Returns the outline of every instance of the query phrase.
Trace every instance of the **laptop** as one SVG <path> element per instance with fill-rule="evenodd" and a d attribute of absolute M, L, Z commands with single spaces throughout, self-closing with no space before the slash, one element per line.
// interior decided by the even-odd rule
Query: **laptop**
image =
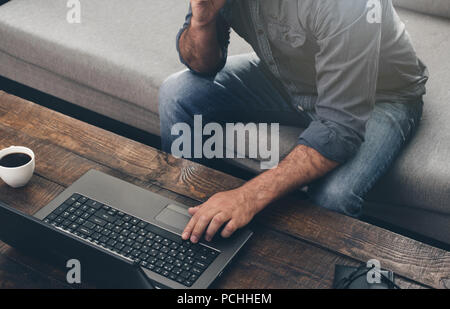
<path fill-rule="evenodd" d="M 146 288 L 202 289 L 208 288 L 220 275 L 253 234 L 248 228 L 243 228 L 227 239 L 216 236 L 210 243 L 202 239 L 196 244 L 181 239 L 181 234 L 190 218 L 187 206 L 98 171 L 90 170 L 32 217 L 28 217 L 22 214 L 22 219 L 28 224 L 22 224 L 21 231 L 26 234 L 18 238 L 9 236 L 19 228 L 9 224 L 2 225 L 3 218 L 0 222 L 0 238 L 13 246 L 50 250 L 61 253 L 69 259 L 76 258 L 83 255 L 80 261 L 82 270 L 85 263 L 91 271 L 91 278 L 98 282 L 107 282 L 111 284 L 116 280 L 118 288 L 128 286 Z M 51 239 L 50 243 L 36 239 L 30 232 L 26 232 L 29 221 L 46 227 L 42 240 Z M 121 265 L 119 274 L 110 264 Z M 11 208 L 3 206 L 1 215 L 7 217 L 4 213 Z M 9 211 L 11 217 L 18 216 L 17 211 L 13 214 Z M 108 278 L 103 280 L 97 276 Z"/>

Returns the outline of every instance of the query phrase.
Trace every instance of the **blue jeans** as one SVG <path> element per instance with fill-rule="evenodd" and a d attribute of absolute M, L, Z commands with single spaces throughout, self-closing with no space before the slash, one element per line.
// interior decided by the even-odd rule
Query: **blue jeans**
<path fill-rule="evenodd" d="M 186 70 L 170 76 L 162 85 L 159 96 L 159 109 L 161 125 L 162 149 L 168 153 L 176 136 L 171 136 L 171 129 L 174 124 L 182 122 L 193 126 L 193 115 L 203 115 L 203 123 L 210 122 L 254 122 L 279 123 L 283 125 L 306 127 L 315 117 L 315 112 L 301 112 L 290 105 L 285 97 L 269 81 L 259 59 L 252 54 L 229 57 L 225 68 L 214 77 L 205 78 Z M 393 163 L 413 133 L 421 118 L 423 103 L 422 98 L 407 100 L 401 99 L 397 102 L 377 102 L 367 126 L 365 140 L 356 156 L 324 177 L 309 185 L 308 193 L 314 204 L 354 217 L 360 216 L 366 195 Z M 311 100 L 306 95 L 304 100 Z"/>

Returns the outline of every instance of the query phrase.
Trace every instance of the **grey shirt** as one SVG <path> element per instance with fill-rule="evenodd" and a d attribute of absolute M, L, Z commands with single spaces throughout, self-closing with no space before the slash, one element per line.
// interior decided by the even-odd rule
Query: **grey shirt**
<path fill-rule="evenodd" d="M 212 75 L 221 70 L 225 66 L 230 27 L 251 45 L 267 69 L 269 77 L 295 108 L 301 111 L 314 112 L 315 118 L 309 125 L 299 138 L 299 143 L 313 148 L 329 159 L 342 163 L 346 161 L 356 153 L 364 138 L 365 128 L 375 102 L 380 101 L 407 102 L 408 100 L 420 98 L 425 92 L 425 84 L 427 80 L 427 69 L 417 57 L 409 36 L 397 14 L 391 0 L 228 0 L 217 21 L 218 37 L 224 56 L 220 67 Z M 189 24 L 192 14 L 189 10 L 184 26 L 179 33 L 178 38 Z"/>

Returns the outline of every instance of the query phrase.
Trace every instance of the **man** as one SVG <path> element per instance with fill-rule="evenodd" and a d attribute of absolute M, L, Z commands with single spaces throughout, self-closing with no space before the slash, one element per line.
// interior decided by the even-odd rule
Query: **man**
<path fill-rule="evenodd" d="M 420 121 L 427 78 L 425 67 L 417 57 L 409 37 L 390 0 L 191 0 L 189 12 L 177 38 L 177 46 L 181 60 L 190 69 L 170 76 L 160 89 L 160 112 L 163 149 L 170 152 L 172 141 L 171 129 L 174 124 L 182 122 L 193 126 L 193 115 L 202 115 L 207 121 L 224 122 L 250 121 L 269 122 L 301 126 L 305 128 L 298 140 L 298 144 L 276 168 L 264 172 L 241 187 L 231 191 L 218 193 L 203 204 L 189 210 L 193 216 L 181 236 L 196 243 L 203 234 L 208 242 L 223 225 L 222 236 L 227 237 L 246 224 L 266 206 L 296 188 L 309 184 L 309 195 L 316 204 L 355 217 L 360 215 L 365 195 L 392 164 Z M 248 42 L 257 53 L 227 58 L 230 27 Z"/>

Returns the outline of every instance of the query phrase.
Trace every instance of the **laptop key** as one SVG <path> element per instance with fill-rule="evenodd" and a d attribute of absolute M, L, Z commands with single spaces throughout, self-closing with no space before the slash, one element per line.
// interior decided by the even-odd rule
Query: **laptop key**
<path fill-rule="evenodd" d="M 108 222 L 112 223 L 117 220 L 116 219 L 115 217 L 110 215 L 102 210 L 96 213 L 96 215 L 100 218 Z"/>
<path fill-rule="evenodd" d="M 78 199 L 78 198 L 82 197 L 78 194 L 74 194 L 63 203 L 65 203 L 69 205 L 71 205 L 77 201 Z"/>
<path fill-rule="evenodd" d="M 89 221 L 85 221 L 83 224 L 84 227 L 86 227 L 91 230 L 95 227 L 95 224 Z"/>
<path fill-rule="evenodd" d="M 88 199 L 87 197 L 81 196 L 78 200 L 78 202 L 82 204 L 86 202 Z"/>
<path fill-rule="evenodd" d="M 189 281 L 195 282 L 198 278 L 198 276 L 194 274 L 193 274 L 189 277 Z"/>
<path fill-rule="evenodd" d="M 178 267 L 175 267 L 172 271 L 174 274 L 179 275 L 182 271 L 182 269 Z"/>
<path fill-rule="evenodd" d="M 155 266 L 159 267 L 163 267 L 165 263 L 166 262 L 164 262 L 160 260 L 158 260 L 155 264 Z"/>
<path fill-rule="evenodd" d="M 110 207 L 106 205 L 102 205 L 101 208 L 104 210 L 108 211 L 110 208 Z"/>
<path fill-rule="evenodd" d="M 90 221 L 102 227 L 106 225 L 106 221 L 101 219 L 96 216 L 93 216 L 89 218 L 89 222 Z"/>
<path fill-rule="evenodd" d="M 133 249 L 129 246 L 126 246 L 123 250 L 124 253 L 129 254 L 131 253 Z"/>
<path fill-rule="evenodd" d="M 82 226 L 80 227 L 76 230 L 82 234 L 89 236 L 93 234 L 93 232 L 85 227 Z"/>
<path fill-rule="evenodd" d="M 194 264 L 194 266 L 201 269 L 205 269 L 207 266 L 205 263 L 198 261 L 197 260 Z"/>
<path fill-rule="evenodd" d="M 123 249 L 125 246 L 123 243 L 117 243 L 115 246 L 115 248 L 119 250 L 119 251 Z"/>
<path fill-rule="evenodd" d="M 138 226 L 141 228 L 145 228 L 147 225 L 147 223 L 143 221 L 139 222 Z"/>
<path fill-rule="evenodd" d="M 168 271 L 163 269 L 161 272 L 161 275 L 167 277 L 169 277 L 167 276 L 171 273 Z"/>
<path fill-rule="evenodd" d="M 55 221 L 57 224 L 61 224 L 64 220 L 64 218 L 63 217 L 59 217 L 55 219 Z"/>
<path fill-rule="evenodd" d="M 173 265 L 165 263 L 167 264 L 164 265 L 164 269 L 168 271 L 170 271 L 175 267 Z"/>
<path fill-rule="evenodd" d="M 110 239 L 107 243 L 108 246 L 115 246 L 117 243 L 118 242 L 113 239 Z"/>

